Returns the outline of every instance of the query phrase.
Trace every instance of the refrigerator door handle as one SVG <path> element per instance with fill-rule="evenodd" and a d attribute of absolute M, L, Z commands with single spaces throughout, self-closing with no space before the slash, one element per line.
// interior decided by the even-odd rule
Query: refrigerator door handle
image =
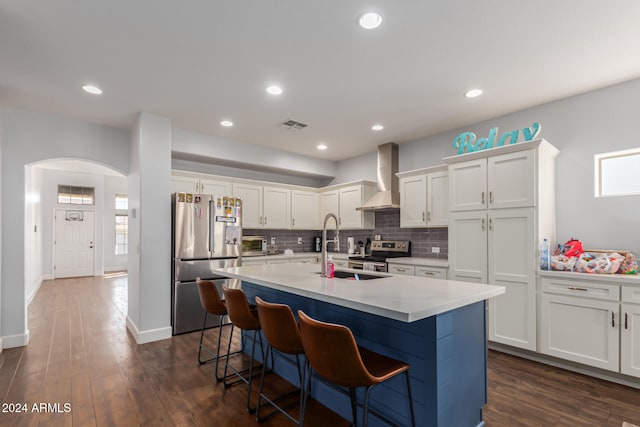
<path fill-rule="evenodd" d="M 212 256 L 215 250 L 215 231 L 215 200 L 209 200 L 209 231 L 208 229 L 209 236 L 209 250 Z"/>

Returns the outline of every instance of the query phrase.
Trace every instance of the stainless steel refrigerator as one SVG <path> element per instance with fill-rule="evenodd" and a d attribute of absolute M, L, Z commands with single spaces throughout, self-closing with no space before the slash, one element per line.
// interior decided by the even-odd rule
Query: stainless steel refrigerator
<path fill-rule="evenodd" d="M 203 311 L 199 298 L 196 282 L 197 277 L 214 280 L 219 288 L 226 281 L 231 286 L 237 286 L 237 280 L 227 279 L 213 272 L 214 268 L 240 266 L 242 234 L 242 199 L 232 197 L 185 193 L 173 193 L 172 198 L 172 233 L 173 237 L 172 288 L 172 326 L 174 335 L 198 330 L 202 327 Z M 208 316 L 207 327 L 216 326 L 220 320 L 216 316 Z"/>

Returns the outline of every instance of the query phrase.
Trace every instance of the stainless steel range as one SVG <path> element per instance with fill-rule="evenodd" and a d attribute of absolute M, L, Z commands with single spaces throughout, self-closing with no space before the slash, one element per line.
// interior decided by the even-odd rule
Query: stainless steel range
<path fill-rule="evenodd" d="M 359 269 L 376 271 L 381 272 L 387 272 L 387 266 L 386 259 L 397 257 L 407 257 L 411 256 L 410 241 L 396 241 L 374 240 L 371 244 L 371 254 L 366 256 L 357 256 L 349 258 L 348 267 L 354 269 Z"/>

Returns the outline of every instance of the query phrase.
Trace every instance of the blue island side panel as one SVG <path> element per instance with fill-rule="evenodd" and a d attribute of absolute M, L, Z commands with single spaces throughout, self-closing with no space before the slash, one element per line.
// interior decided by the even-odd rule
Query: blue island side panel
<path fill-rule="evenodd" d="M 415 413 L 418 426 L 459 427 L 482 425 L 482 407 L 486 402 L 486 361 L 485 310 L 484 301 L 414 322 L 403 322 L 280 291 L 243 281 L 242 288 L 252 303 L 255 296 L 259 296 L 266 301 L 286 304 L 290 306 L 297 318 L 297 310 L 302 310 L 314 319 L 349 326 L 359 345 L 380 353 L 409 363 Z M 375 387 L 370 394 L 370 406 L 399 425 L 410 425 L 409 411 L 404 376 L 401 375 Z M 311 391 L 313 397 L 346 419 L 351 420 L 351 409 L 348 396 L 338 392 L 326 383 L 314 380 Z M 294 359 L 276 354 L 274 371 L 292 383 L 298 385 Z M 386 426 L 378 418 L 369 416 L 369 426 Z M 358 398 L 362 402 L 364 391 L 359 389 Z"/>

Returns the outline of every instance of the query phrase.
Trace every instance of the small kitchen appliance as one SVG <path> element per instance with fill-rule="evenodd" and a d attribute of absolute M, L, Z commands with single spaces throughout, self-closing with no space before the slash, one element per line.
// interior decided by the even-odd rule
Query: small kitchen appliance
<path fill-rule="evenodd" d="M 348 267 L 354 269 L 368 269 L 380 272 L 388 272 L 386 259 L 390 258 L 401 257 L 411 257 L 410 241 L 398 241 L 374 240 L 371 244 L 371 251 L 370 255 L 349 257 Z"/>

